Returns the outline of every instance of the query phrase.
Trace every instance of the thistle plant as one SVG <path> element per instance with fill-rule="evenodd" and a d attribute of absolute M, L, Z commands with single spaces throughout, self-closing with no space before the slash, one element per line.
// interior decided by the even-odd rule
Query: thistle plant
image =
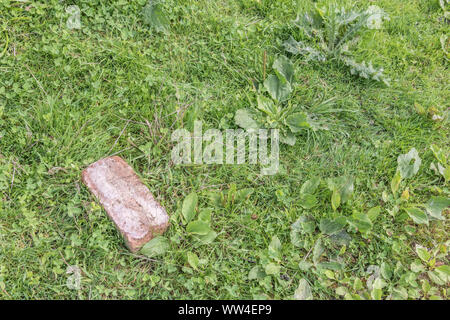
<path fill-rule="evenodd" d="M 316 6 L 312 11 L 298 16 L 292 25 L 302 31 L 309 42 L 297 41 L 291 36 L 284 44 L 285 50 L 294 55 L 302 55 L 309 61 L 313 61 L 324 62 L 330 60 L 338 61 L 350 68 L 351 73 L 367 79 L 371 79 L 384 82 L 388 86 L 390 81 L 384 76 L 382 68 L 375 68 L 371 62 L 365 62 L 357 63 L 350 50 L 358 44 L 360 35 L 364 32 L 370 29 L 380 29 L 383 21 L 389 19 L 386 13 L 380 8 L 376 6 L 371 6 L 366 10 L 362 11 L 352 10 L 348 10 L 333 3 L 326 7 L 320 8 Z"/>

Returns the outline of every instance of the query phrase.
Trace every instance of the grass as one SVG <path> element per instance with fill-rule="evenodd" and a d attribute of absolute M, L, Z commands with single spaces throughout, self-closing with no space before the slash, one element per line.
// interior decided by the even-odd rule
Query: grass
<path fill-rule="evenodd" d="M 392 80 L 391 87 L 354 77 L 344 68 L 331 62 L 316 64 L 295 59 L 297 85 L 291 102 L 309 105 L 319 97 L 337 99 L 336 106 L 346 111 L 326 114 L 331 130 L 313 134 L 306 132 L 298 135 L 296 146 L 280 145 L 281 170 L 276 176 L 260 176 L 259 166 L 215 165 L 172 166 L 170 159 L 172 130 L 183 127 L 190 129 L 197 118 L 210 128 L 236 128 L 233 119 L 235 110 L 249 106 L 248 94 L 253 95 L 251 80 L 263 81 L 263 56 L 266 51 L 268 70 L 291 32 L 289 21 L 314 4 L 308 1 L 235 0 L 229 1 L 163 1 L 163 8 L 170 21 L 170 32 L 160 34 L 143 23 L 141 12 L 147 1 L 51 1 L 44 3 L 24 1 L 0 1 L 0 17 L 0 71 L 0 299 L 251 299 L 256 298 L 291 299 L 301 278 L 308 281 L 315 299 L 353 298 L 395 298 L 448 299 L 448 282 L 436 283 L 426 271 L 447 262 L 448 221 L 431 221 L 429 225 L 414 224 L 401 207 L 427 202 L 431 196 L 449 196 L 448 185 L 429 168 L 435 160 L 429 146 L 434 143 L 448 152 L 449 139 L 448 120 L 433 121 L 427 111 L 448 114 L 448 66 L 438 38 L 450 30 L 437 1 L 419 0 L 410 1 L 394 0 L 371 1 L 385 10 L 390 17 L 384 28 L 364 35 L 356 57 L 383 66 Z M 130 254 L 104 211 L 80 181 L 81 172 L 89 163 L 116 153 L 130 163 L 171 216 L 171 226 L 165 235 L 169 240 L 169 249 L 162 255 L 151 258 Z M 201 245 L 186 233 L 181 217 L 182 200 L 191 192 L 199 194 L 199 207 L 213 207 L 212 227 L 219 235 L 211 244 Z M 298 189 L 312 177 L 326 179 L 345 175 L 354 177 L 354 197 L 335 212 L 330 203 L 331 193 L 323 182 L 316 193 L 317 205 L 310 209 L 303 209 Z M 346 245 L 336 244 L 318 230 L 321 219 L 363 213 L 380 204 L 381 212 L 370 231 L 364 235 L 347 225 L 351 239 Z M 414 147 L 418 150 L 423 163 L 417 175 L 402 182 L 399 192 L 394 196 L 389 185 L 397 167 L 397 157 Z M 254 188 L 254 193 L 243 203 L 228 208 L 210 203 L 206 192 L 226 190 L 235 183 L 237 189 Z M 291 244 L 291 224 L 306 214 L 317 224 L 313 233 L 301 233 L 302 248 Z M 419 271 L 410 264 L 420 264 L 414 247 L 418 244 L 438 252 L 436 262 Z M 66 7 L 75 3 L 81 10 L 81 30 L 68 30 Z M 80 291 L 67 288 L 67 266 L 76 265 L 82 270 Z M 340 262 L 341 268 L 298 267 L 301 262 L 313 263 L 319 237 L 324 251 L 314 262 Z M 368 266 L 380 266 L 383 282 L 380 295 L 370 284 Z M 256 266 L 263 270 L 272 262 L 280 272 L 249 280 L 249 272 Z M 282 245 L 274 256 L 267 250 L 276 235 Z M 187 260 L 188 251 L 199 257 L 198 266 Z M 399 197 L 407 187 L 410 195 L 408 200 Z M 347 4 L 366 8 L 364 0 Z M 417 113 L 415 106 L 423 106 L 425 114 Z"/>

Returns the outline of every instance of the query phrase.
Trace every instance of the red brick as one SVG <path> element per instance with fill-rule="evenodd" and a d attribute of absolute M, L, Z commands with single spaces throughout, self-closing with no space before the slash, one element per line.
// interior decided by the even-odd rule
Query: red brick
<path fill-rule="evenodd" d="M 82 174 L 82 179 L 85 184 L 97 198 L 124 238 L 127 246 L 133 252 L 138 251 L 141 247 L 155 236 L 163 233 L 169 225 L 169 218 L 167 213 L 163 207 L 156 201 L 151 193 L 148 189 L 140 180 L 132 168 L 121 158 L 117 156 L 102 159 L 92 164 L 85 169 Z"/>

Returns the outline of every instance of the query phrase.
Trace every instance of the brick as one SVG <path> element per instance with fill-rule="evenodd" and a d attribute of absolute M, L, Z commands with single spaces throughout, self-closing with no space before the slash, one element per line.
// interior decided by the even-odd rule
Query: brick
<path fill-rule="evenodd" d="M 169 218 L 165 209 L 156 201 L 151 193 L 148 189 L 140 180 L 132 168 L 121 158 L 117 156 L 102 159 L 88 166 L 82 173 L 82 179 L 84 183 L 97 198 L 106 211 L 108 215 L 123 236 L 126 244 L 130 251 L 134 252 L 138 251 L 141 247 L 155 236 L 163 233 L 169 225 Z"/>

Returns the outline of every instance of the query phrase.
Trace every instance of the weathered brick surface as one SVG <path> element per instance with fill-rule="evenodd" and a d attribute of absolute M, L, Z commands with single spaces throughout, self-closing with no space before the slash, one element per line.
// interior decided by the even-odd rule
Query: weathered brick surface
<path fill-rule="evenodd" d="M 83 171 L 82 176 L 82 180 L 99 201 L 124 238 L 128 247 L 132 252 L 136 252 L 156 235 L 161 234 L 166 230 L 169 224 L 169 218 L 164 208 L 156 201 L 151 193 L 148 189 L 140 180 L 132 168 L 120 157 L 115 156 L 102 159 L 92 164 Z"/>

